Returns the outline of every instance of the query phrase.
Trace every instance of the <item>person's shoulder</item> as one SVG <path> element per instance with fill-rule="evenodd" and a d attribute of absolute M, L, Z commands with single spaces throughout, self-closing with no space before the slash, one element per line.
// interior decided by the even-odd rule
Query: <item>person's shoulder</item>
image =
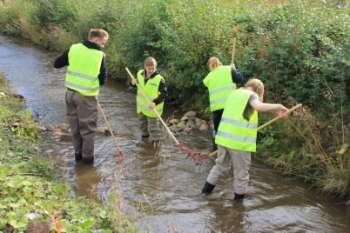
<path fill-rule="evenodd" d="M 143 75 L 144 73 L 144 71 L 145 70 L 141 69 L 137 71 L 137 75 Z"/>
<path fill-rule="evenodd" d="M 253 97 L 254 99 L 255 97 L 258 98 L 257 92 L 256 94 L 254 91 L 248 90 L 243 87 L 242 88 L 236 89 L 236 91 L 241 92 L 248 96 L 249 96 L 249 98 Z"/>
<path fill-rule="evenodd" d="M 158 75 L 161 77 L 161 83 L 165 83 L 165 79 L 162 75 Z"/>
<path fill-rule="evenodd" d="M 163 75 L 158 71 L 157 72 L 156 76 L 159 76 L 160 77 L 162 82 L 165 82 L 165 79 Z"/>
<path fill-rule="evenodd" d="M 85 46 L 83 42 L 78 42 L 71 44 L 70 48 L 71 47 L 82 46 L 88 47 L 86 45 Z"/>
<path fill-rule="evenodd" d="M 77 42 L 72 44 L 71 44 L 69 48 L 68 47 L 68 51 L 74 49 L 85 48 L 89 48 L 82 42 Z"/>
<path fill-rule="evenodd" d="M 259 99 L 258 95 L 254 92 L 252 91 L 248 91 L 248 93 L 247 93 L 249 97 L 248 96 L 248 101 L 250 104 L 255 101 L 259 100 Z"/>
<path fill-rule="evenodd" d="M 208 80 L 212 77 L 215 72 L 214 71 L 216 70 L 212 70 L 210 71 L 209 71 L 205 77 L 204 76 L 203 82 L 208 82 Z"/>

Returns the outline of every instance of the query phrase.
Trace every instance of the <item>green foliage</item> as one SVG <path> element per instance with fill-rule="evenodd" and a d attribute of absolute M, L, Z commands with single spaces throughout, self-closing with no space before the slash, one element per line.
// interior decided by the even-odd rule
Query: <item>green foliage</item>
<path fill-rule="evenodd" d="M 113 222 L 111 216 L 115 216 L 116 210 L 110 207 L 101 207 L 96 203 L 88 201 L 84 198 L 72 199 L 69 198 L 69 189 L 65 186 L 48 180 L 44 178 L 25 173 L 15 173 L 12 169 L 10 170 L 0 165 L 0 214 L 2 217 L 0 221 L 0 230 L 4 230 L 6 224 L 10 224 L 18 231 L 23 231 L 27 228 L 29 221 L 28 214 L 33 213 L 38 214 L 37 219 L 44 220 L 48 220 L 52 214 L 56 215 L 63 227 L 63 232 L 90 232 L 94 229 L 102 229 L 106 232 L 136 232 L 135 228 L 131 226 L 128 220 L 123 220 L 123 225 L 113 226 Z M 124 218 L 126 217 L 118 216 Z"/>
<path fill-rule="evenodd" d="M 74 20 L 74 13 L 75 9 L 72 6 L 68 0 L 37 0 L 32 3 L 33 7 L 31 17 L 33 23 L 41 27 L 48 28 L 50 25 L 57 24 L 61 25 L 64 29 L 69 29 L 69 28 Z"/>
<path fill-rule="evenodd" d="M 18 23 L 19 15 L 19 6 L 16 4 L 12 4 L 9 6 L 0 6 L 0 23 L 2 26 L 0 31 L 4 34 L 12 35 L 16 35 L 20 34 L 21 30 Z"/>
<path fill-rule="evenodd" d="M 331 192 L 339 194 L 346 194 L 348 191 L 350 187 L 350 170 L 348 166 L 347 169 L 341 168 L 334 168 L 328 169 L 327 174 L 325 177 L 325 179 L 320 181 L 320 183 L 325 190 Z"/>
<path fill-rule="evenodd" d="M 345 158 L 339 160 L 336 152 L 349 138 L 350 120 L 350 5 L 348 1 L 306 1 L 302 0 L 268 1 L 184 0 L 133 0 L 102 0 L 98 2 L 91 0 L 53 1 L 41 0 L 35 2 L 33 10 L 26 10 L 34 26 L 44 26 L 49 35 L 52 25 L 55 29 L 62 28 L 80 38 L 85 38 L 89 27 L 102 27 L 110 32 L 110 41 L 106 48 L 110 71 L 113 76 L 124 80 L 127 76 L 123 68 L 127 65 L 135 72 L 142 67 L 144 58 L 150 55 L 158 60 L 160 70 L 164 77 L 169 88 L 169 99 L 207 113 L 208 99 L 202 80 L 208 72 L 206 62 L 211 55 L 218 55 L 224 64 L 230 64 L 231 57 L 232 37 L 237 38 L 235 64 L 247 78 L 255 77 L 264 81 L 267 90 L 265 99 L 271 102 L 281 102 L 289 107 L 298 102 L 303 103 L 309 117 L 296 116 L 298 122 L 305 122 L 293 128 L 287 124 L 282 127 L 270 127 L 270 134 L 262 133 L 260 150 L 265 160 L 290 173 L 301 175 L 317 182 L 335 176 L 332 169 L 339 169 L 344 176 L 338 175 L 336 177 L 347 177 L 349 165 L 342 168 L 341 164 L 345 164 Z M 19 4 L 22 0 L 17 0 L 7 4 L 1 11 L 0 21 L 7 25 L 1 30 L 6 32 L 8 27 L 19 28 L 15 25 L 22 25 L 19 19 Z M 322 183 L 326 190 L 345 190 L 350 193 L 349 185 L 336 184 L 327 187 Z M 291 145 L 286 152 L 282 145 Z M 336 185 L 347 188 L 335 188 Z"/>

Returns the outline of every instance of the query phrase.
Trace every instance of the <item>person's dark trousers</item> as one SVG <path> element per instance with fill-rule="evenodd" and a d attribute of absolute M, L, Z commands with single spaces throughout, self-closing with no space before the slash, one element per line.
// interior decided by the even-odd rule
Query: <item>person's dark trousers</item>
<path fill-rule="evenodd" d="M 214 125 L 213 131 L 212 142 L 213 146 L 213 150 L 217 150 L 217 145 L 215 143 L 215 136 L 218 130 L 219 124 L 221 120 L 224 109 L 220 109 L 220 110 L 213 111 L 212 113 L 213 127 Z"/>
<path fill-rule="evenodd" d="M 83 96 L 78 92 L 68 89 L 65 96 L 67 111 L 67 116 L 71 130 L 73 139 L 73 143 L 75 152 L 75 157 L 76 161 L 82 160 L 89 163 L 94 161 L 94 137 L 97 124 L 97 101 L 95 96 Z"/>

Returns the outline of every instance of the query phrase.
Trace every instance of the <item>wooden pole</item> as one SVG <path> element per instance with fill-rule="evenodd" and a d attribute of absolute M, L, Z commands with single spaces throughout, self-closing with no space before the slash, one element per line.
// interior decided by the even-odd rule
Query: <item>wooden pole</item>
<path fill-rule="evenodd" d="M 290 109 L 284 114 L 276 117 L 260 126 L 257 129 L 258 131 L 269 125 L 279 119 L 289 114 L 293 111 L 297 109 L 303 105 L 301 104 L 297 104 L 297 105 Z"/>
<path fill-rule="evenodd" d="M 181 144 L 179 142 L 171 131 L 162 118 L 158 112 L 155 108 L 152 108 L 152 109 L 165 128 L 168 133 L 177 145 Z M 139 84 L 138 86 L 137 81 L 130 71 L 126 66 L 125 68 L 131 79 L 135 81 L 137 87 L 139 87 Z M 149 102 L 147 103 L 152 103 L 152 100 L 149 99 L 144 92 L 142 88 L 139 88 L 141 95 Z"/>
<path fill-rule="evenodd" d="M 235 49 L 236 45 L 236 37 L 234 37 L 233 40 L 232 46 L 231 61 L 231 65 L 234 65 Z"/>
<path fill-rule="evenodd" d="M 122 151 L 117 143 L 116 137 L 113 132 L 112 128 L 108 121 L 106 116 L 100 104 L 98 102 L 97 105 L 99 111 L 100 111 L 102 115 L 106 125 L 107 125 L 107 127 L 110 132 L 113 142 L 116 147 L 117 151 L 119 154 L 122 160 L 123 158 L 124 160 L 124 155 Z"/>

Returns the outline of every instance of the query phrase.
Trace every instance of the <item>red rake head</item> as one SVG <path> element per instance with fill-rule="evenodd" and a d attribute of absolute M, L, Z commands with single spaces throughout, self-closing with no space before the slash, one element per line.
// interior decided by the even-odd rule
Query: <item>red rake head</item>
<path fill-rule="evenodd" d="M 192 160 L 197 162 L 202 161 L 208 160 L 209 156 L 207 154 L 203 154 L 199 152 L 196 152 L 182 144 L 177 144 L 176 146 L 187 156 L 192 159 Z"/>

